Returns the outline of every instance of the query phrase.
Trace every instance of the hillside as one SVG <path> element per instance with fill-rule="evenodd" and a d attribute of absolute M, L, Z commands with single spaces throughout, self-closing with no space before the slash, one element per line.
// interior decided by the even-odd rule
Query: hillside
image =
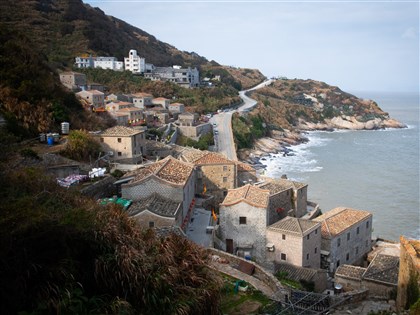
<path fill-rule="evenodd" d="M 304 130 L 355 129 L 361 129 L 400 128 L 405 126 L 401 123 L 389 117 L 389 114 L 380 109 L 377 103 L 371 100 L 364 100 L 343 91 L 338 88 L 319 81 L 293 79 L 295 80 L 276 80 L 271 85 L 264 88 L 252 91 L 251 96 L 259 101 L 259 105 L 253 114 L 260 115 L 266 123 L 275 129 Z"/>

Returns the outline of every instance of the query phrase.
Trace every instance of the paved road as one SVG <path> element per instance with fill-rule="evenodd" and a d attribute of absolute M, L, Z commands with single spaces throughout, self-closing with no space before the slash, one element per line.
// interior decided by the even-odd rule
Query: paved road
<path fill-rule="evenodd" d="M 248 90 L 240 91 L 239 94 L 243 101 L 243 104 L 237 109 L 219 113 L 213 116 L 210 121 L 213 125 L 215 144 L 215 150 L 223 154 L 231 160 L 237 160 L 236 149 L 233 138 L 232 125 L 231 121 L 233 112 L 240 112 L 240 113 L 251 110 L 258 102 L 254 100 L 245 95 L 246 92 L 264 87 L 272 83 L 272 79 L 269 79 Z"/>

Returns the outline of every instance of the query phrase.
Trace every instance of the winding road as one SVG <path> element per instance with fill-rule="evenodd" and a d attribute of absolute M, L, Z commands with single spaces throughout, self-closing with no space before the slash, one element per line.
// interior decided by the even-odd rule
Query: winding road
<path fill-rule="evenodd" d="M 231 160 L 237 161 L 236 149 L 233 137 L 232 126 L 231 122 L 232 118 L 232 114 L 236 112 L 242 113 L 250 111 L 254 107 L 257 105 L 257 101 L 246 96 L 246 92 L 261 88 L 271 84 L 273 80 L 269 79 L 264 81 L 256 86 L 250 89 L 239 92 L 239 96 L 243 99 L 243 104 L 236 109 L 226 110 L 217 114 L 213 115 L 210 121 L 213 125 L 214 138 L 215 142 L 215 150 L 220 153 L 221 153 Z"/>

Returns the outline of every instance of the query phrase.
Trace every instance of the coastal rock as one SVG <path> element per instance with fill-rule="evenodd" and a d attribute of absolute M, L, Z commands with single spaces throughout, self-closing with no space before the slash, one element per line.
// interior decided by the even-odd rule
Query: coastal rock
<path fill-rule="evenodd" d="M 387 128 L 407 128 L 407 125 L 404 124 L 400 122 L 395 119 L 389 118 L 391 119 L 384 120 L 383 123 L 384 127 Z"/>

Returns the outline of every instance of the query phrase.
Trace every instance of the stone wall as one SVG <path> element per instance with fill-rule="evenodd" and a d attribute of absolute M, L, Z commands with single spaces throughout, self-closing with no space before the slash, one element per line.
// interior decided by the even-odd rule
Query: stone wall
<path fill-rule="evenodd" d="M 299 218 L 306 214 L 307 210 L 307 190 L 308 186 L 307 185 L 300 189 L 299 189 L 295 192 L 296 194 L 295 199 L 296 197 L 296 203 L 295 208 L 296 212 L 295 215 L 298 219 Z"/>
<path fill-rule="evenodd" d="M 270 196 L 269 201 L 268 217 L 268 221 L 267 225 L 270 225 L 282 219 L 287 216 L 288 212 L 292 209 L 292 196 L 293 192 L 292 188 L 286 190 Z"/>
<path fill-rule="evenodd" d="M 178 128 L 182 135 L 192 138 L 197 141 L 199 137 L 205 134 L 212 132 L 212 127 L 210 123 L 206 123 L 195 126 L 179 126 Z"/>
<path fill-rule="evenodd" d="M 217 255 L 229 261 L 230 266 L 238 266 L 241 261 L 245 261 L 255 266 L 255 268 L 253 276 L 263 282 L 274 292 L 276 292 L 277 297 L 284 301 L 286 295 L 290 296 L 290 289 L 283 287 L 279 280 L 271 273 L 257 263 L 251 261 L 247 261 L 240 257 L 227 253 L 223 251 L 212 248 L 208 248 L 207 250 L 209 254 L 213 255 Z"/>
<path fill-rule="evenodd" d="M 175 225 L 180 226 L 182 222 L 181 223 L 179 212 L 177 214 L 177 219 L 169 217 L 165 217 L 157 215 L 151 212 L 146 210 L 132 217 L 131 218 L 135 220 L 142 228 L 146 229 L 150 227 L 149 223 L 153 221 L 153 226 L 151 226 L 156 228 L 160 227 L 166 227 Z"/>
<path fill-rule="evenodd" d="M 225 192 L 229 189 L 236 188 L 236 165 L 232 163 L 233 164 L 217 165 L 204 165 L 200 166 L 202 177 L 201 181 L 202 185 L 206 184 L 207 194 L 214 195 L 215 199 L 214 201 L 217 206 L 223 201 L 225 196 Z M 197 188 L 200 189 L 200 187 Z"/>

